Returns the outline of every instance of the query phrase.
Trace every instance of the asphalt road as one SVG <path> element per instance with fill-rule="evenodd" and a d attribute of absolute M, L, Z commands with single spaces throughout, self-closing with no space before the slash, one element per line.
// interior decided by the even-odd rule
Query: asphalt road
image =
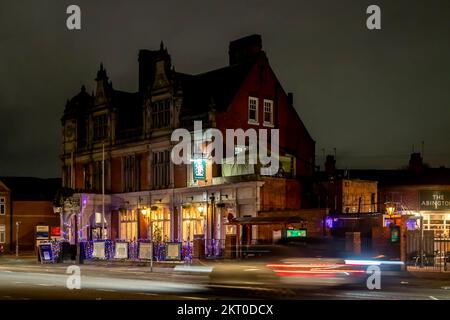
<path fill-rule="evenodd" d="M 246 262 L 218 263 L 194 269 L 175 271 L 170 268 L 156 268 L 151 273 L 148 267 L 109 265 L 81 265 L 81 289 L 68 289 L 66 284 L 69 276 L 66 272 L 68 265 L 40 265 L 26 261 L 0 260 L 0 300 L 19 300 L 40 299 L 51 300 L 55 299 L 120 300 L 174 299 L 181 300 L 230 299 L 289 299 L 378 300 L 450 300 L 450 277 L 426 279 L 405 274 L 389 277 L 382 280 L 382 288 L 378 290 L 369 290 L 363 285 L 323 283 L 288 283 L 282 282 L 261 265 Z"/>

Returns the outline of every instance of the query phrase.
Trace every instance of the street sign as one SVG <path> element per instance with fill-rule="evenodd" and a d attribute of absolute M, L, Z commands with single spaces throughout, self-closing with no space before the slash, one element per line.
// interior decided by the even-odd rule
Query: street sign
<path fill-rule="evenodd" d="M 289 238 L 297 238 L 299 237 L 303 238 L 307 236 L 307 230 L 305 229 L 287 229 L 286 232 L 286 237 Z"/>
<path fill-rule="evenodd" d="M 49 239 L 49 226 L 36 226 L 36 240 L 45 240 Z"/>

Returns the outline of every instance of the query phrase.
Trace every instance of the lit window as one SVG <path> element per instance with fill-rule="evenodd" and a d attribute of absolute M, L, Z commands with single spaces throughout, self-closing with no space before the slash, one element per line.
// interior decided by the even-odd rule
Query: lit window
<path fill-rule="evenodd" d="M 138 230 L 137 215 L 135 211 L 133 210 L 127 210 L 125 211 L 120 213 L 120 239 L 122 240 L 131 241 L 135 241 L 137 240 Z"/>
<path fill-rule="evenodd" d="M 271 100 L 264 100 L 264 125 L 267 125 L 272 126 L 273 124 L 273 101 Z"/>
<path fill-rule="evenodd" d="M 0 243 L 5 243 L 6 241 L 6 229 L 5 225 L 0 225 Z"/>
<path fill-rule="evenodd" d="M 258 123 L 258 99 L 253 97 L 249 97 L 249 112 L 248 110 L 249 123 L 256 124 Z"/>

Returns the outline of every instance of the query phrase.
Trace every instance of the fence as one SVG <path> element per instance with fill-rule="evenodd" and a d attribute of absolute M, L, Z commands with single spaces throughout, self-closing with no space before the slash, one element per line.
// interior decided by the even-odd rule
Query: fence
<path fill-rule="evenodd" d="M 407 265 L 409 270 L 425 270 L 442 272 L 446 271 L 450 271 L 450 238 L 434 238 L 434 231 L 424 230 L 423 235 L 419 229 L 414 231 L 408 231 L 407 236 Z"/>
<path fill-rule="evenodd" d="M 135 261 L 150 260 L 153 258 L 154 261 L 183 261 L 187 263 L 191 263 L 193 246 L 192 242 L 151 242 L 147 240 L 142 240 L 129 242 L 119 240 L 115 241 L 109 240 L 101 240 L 97 241 L 86 241 L 80 242 L 80 258 L 83 260 L 128 260 Z M 63 242 L 54 241 L 52 244 L 53 257 L 55 262 L 60 262 L 64 260 L 65 253 L 63 248 L 65 247 Z M 179 246 L 176 249 L 178 254 L 175 254 L 174 247 Z M 167 253 L 170 246 L 170 257 Z"/>

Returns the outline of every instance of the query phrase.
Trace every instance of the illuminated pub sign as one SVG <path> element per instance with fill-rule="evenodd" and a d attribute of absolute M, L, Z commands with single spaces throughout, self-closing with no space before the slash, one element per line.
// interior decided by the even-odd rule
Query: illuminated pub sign
<path fill-rule="evenodd" d="M 450 191 L 426 191 L 424 190 L 419 192 L 419 209 L 427 211 L 439 211 L 450 210 Z"/>
<path fill-rule="evenodd" d="M 206 178 L 206 164 L 205 160 L 201 159 L 196 159 L 198 160 L 193 161 L 193 179 L 194 181 L 199 180 L 205 180 Z"/>

